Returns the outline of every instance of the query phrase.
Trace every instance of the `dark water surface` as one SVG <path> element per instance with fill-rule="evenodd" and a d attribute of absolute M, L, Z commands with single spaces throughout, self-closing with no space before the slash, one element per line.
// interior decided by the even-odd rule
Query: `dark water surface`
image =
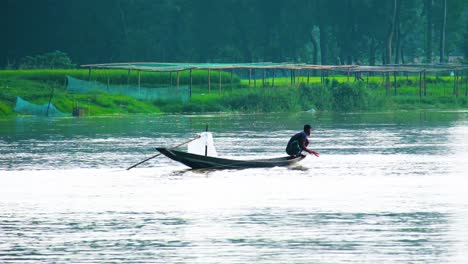
<path fill-rule="evenodd" d="M 332 114 L 200 115 L 123 116 L 75 119 L 71 118 L 50 119 L 26 117 L 0 121 L 0 263 L 317 263 L 468 263 L 468 111 L 455 112 L 410 112 L 355 114 Z M 216 148 L 221 156 L 241 159 L 283 156 L 285 145 L 292 134 L 301 129 L 304 123 L 311 123 L 314 129 L 310 144 L 323 155 L 319 158 L 309 156 L 296 167 L 284 168 L 208 171 L 194 171 L 161 156 L 129 172 L 125 168 L 156 153 L 154 147 L 176 145 L 204 130 L 207 123 L 214 135 Z"/>

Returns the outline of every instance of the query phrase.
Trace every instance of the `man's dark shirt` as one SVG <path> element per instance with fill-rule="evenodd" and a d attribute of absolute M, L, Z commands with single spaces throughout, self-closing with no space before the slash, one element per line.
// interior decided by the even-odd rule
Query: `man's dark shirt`
<path fill-rule="evenodd" d="M 304 146 L 308 146 L 309 142 L 308 137 L 307 139 L 307 134 L 303 131 L 301 132 L 300 132 L 291 137 L 291 138 L 288 143 L 288 147 L 289 146 L 295 141 L 296 141 L 299 143 L 299 147 L 302 149 L 300 150 L 304 150 Z"/>

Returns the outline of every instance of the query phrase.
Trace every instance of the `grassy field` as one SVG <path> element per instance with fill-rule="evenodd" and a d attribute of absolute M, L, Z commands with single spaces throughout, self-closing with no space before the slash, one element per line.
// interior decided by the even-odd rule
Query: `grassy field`
<path fill-rule="evenodd" d="M 85 80 L 96 80 L 103 83 L 136 85 L 138 81 L 138 73 L 121 70 L 93 70 L 91 74 L 86 70 L 32 70 L 0 71 L 0 116 L 15 116 L 14 108 L 17 96 L 36 104 L 43 104 L 47 103 L 53 89 L 54 93 L 52 102 L 61 112 L 71 113 L 74 104 L 84 108 L 87 115 L 122 114 L 132 113 L 189 112 L 209 112 L 232 111 L 259 112 L 284 111 L 305 111 L 311 109 L 322 111 L 349 111 L 427 109 L 453 109 L 468 108 L 467 97 L 467 81 L 462 79 L 458 88 L 458 96 L 454 96 L 454 87 L 453 76 L 428 76 L 426 83 L 426 97 L 419 87 L 419 76 L 398 76 L 396 90 L 392 78 L 390 78 L 390 87 L 386 88 L 386 79 L 381 76 L 364 77 L 362 81 L 356 81 L 353 77 L 349 79 L 345 76 L 329 76 L 323 84 L 320 77 L 297 76 L 292 86 L 290 77 L 275 78 L 273 83 L 273 78 L 250 80 L 240 79 L 237 75 L 233 75 L 231 86 L 231 76 L 229 72 L 221 72 L 221 90 L 218 71 L 211 71 L 211 84 L 208 88 L 208 71 L 192 71 L 193 94 L 189 103 L 169 101 L 141 101 L 125 95 L 114 95 L 101 92 L 81 93 L 70 92 L 66 88 L 66 75 Z M 167 87 L 176 85 L 177 73 L 153 73 L 141 72 L 141 85 L 149 87 Z M 189 81 L 189 72 L 181 72 L 179 78 L 180 85 L 187 85 Z"/>

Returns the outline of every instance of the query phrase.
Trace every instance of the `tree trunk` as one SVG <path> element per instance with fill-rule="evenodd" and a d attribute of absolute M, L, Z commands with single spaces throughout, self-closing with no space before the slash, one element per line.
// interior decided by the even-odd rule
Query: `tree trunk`
<path fill-rule="evenodd" d="M 317 65 L 318 63 L 318 45 L 317 41 L 311 31 L 310 35 L 313 48 L 313 51 L 312 64 Z"/>
<path fill-rule="evenodd" d="M 369 46 L 369 64 L 370 66 L 374 66 L 375 65 L 376 57 L 376 50 L 374 37 L 373 39 L 372 37 Z"/>
<path fill-rule="evenodd" d="M 403 47 L 404 46 L 400 47 L 400 51 L 401 61 L 402 64 L 405 64 L 404 54 L 403 50 L 404 51 Z"/>
<path fill-rule="evenodd" d="M 387 57 L 386 61 L 389 65 L 391 63 L 392 59 L 392 45 L 393 37 L 395 29 L 396 19 L 398 3 L 398 0 L 394 0 L 393 3 L 393 10 L 391 26 L 389 32 L 387 39 Z"/>
<path fill-rule="evenodd" d="M 432 49 L 433 29 L 433 16 L 432 12 L 433 8 L 433 0 L 427 0 L 425 1 L 426 9 L 427 26 L 426 39 L 426 59 L 428 63 L 432 63 Z"/>
<path fill-rule="evenodd" d="M 320 37 L 320 44 L 321 60 L 321 64 L 323 65 L 327 65 L 328 63 L 328 41 L 326 27 L 322 21 L 321 21 L 319 25 Z"/>
<path fill-rule="evenodd" d="M 443 9 L 442 24 L 441 28 L 440 45 L 440 63 L 444 63 L 445 61 L 445 43 L 446 29 L 447 11 L 447 0 L 443 0 Z"/>
<path fill-rule="evenodd" d="M 321 62 L 322 65 L 327 65 L 328 63 L 328 39 L 327 34 L 328 34 L 326 26 L 325 17 L 324 13 L 319 11 L 317 15 L 319 15 L 318 16 L 319 38 Z M 323 1 L 315 1 L 315 9 L 318 10 L 323 10 L 324 5 Z"/>
<path fill-rule="evenodd" d="M 400 21 L 400 14 L 401 4 L 399 4 L 397 10 L 396 22 L 395 31 L 396 42 L 395 45 L 395 61 L 394 59 L 395 64 L 400 64 L 400 58 L 401 40 Z"/>

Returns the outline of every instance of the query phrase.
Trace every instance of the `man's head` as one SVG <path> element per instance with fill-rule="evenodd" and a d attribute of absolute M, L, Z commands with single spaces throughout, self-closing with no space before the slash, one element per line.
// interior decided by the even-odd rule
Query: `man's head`
<path fill-rule="evenodd" d="M 311 133 L 311 126 L 309 124 L 305 124 L 307 125 L 304 125 L 304 131 L 309 137 Z"/>

